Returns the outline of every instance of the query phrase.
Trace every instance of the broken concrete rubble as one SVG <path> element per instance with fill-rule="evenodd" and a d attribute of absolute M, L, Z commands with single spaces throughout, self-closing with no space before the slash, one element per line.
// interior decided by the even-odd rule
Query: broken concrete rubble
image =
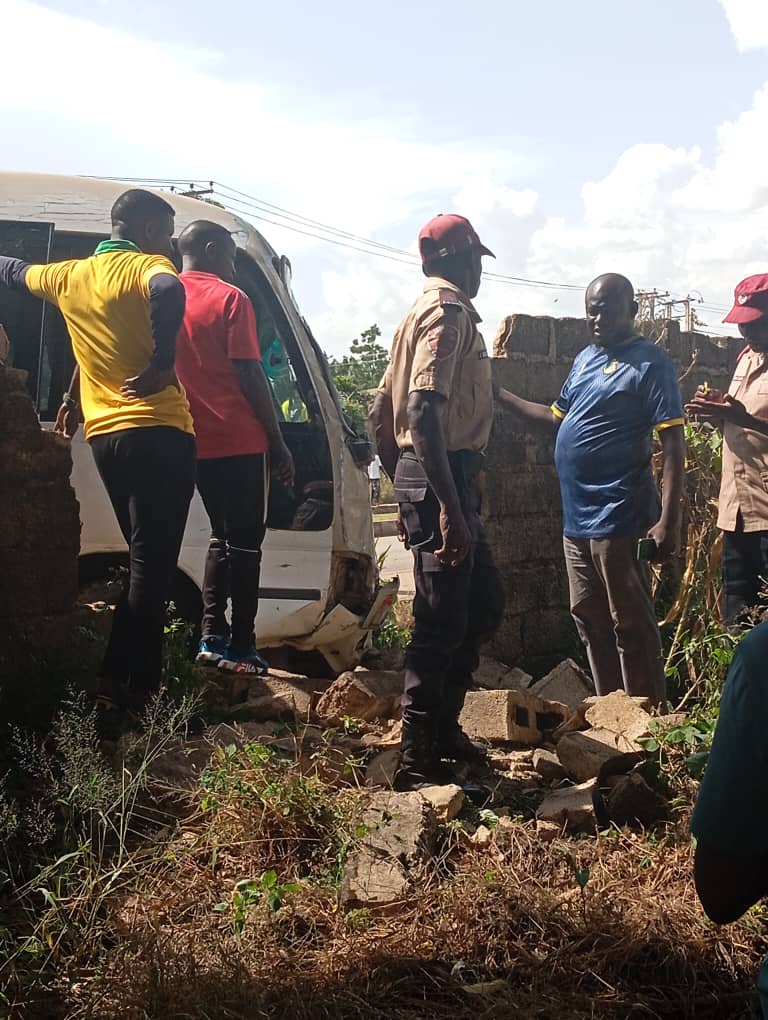
<path fill-rule="evenodd" d="M 470 843 L 474 846 L 480 848 L 486 848 L 492 843 L 492 832 L 486 825 L 480 825 L 472 835 L 470 838 Z"/>
<path fill-rule="evenodd" d="M 435 812 L 437 821 L 441 823 L 450 821 L 457 817 L 461 811 L 464 804 L 465 796 L 461 787 L 454 784 L 427 787 L 418 792 L 431 804 Z"/>
<path fill-rule="evenodd" d="M 566 777 L 566 771 L 555 753 L 542 748 L 538 748 L 533 752 L 532 765 L 535 772 L 548 782 L 560 781 Z"/>
<path fill-rule="evenodd" d="M 585 699 L 594 694 L 594 687 L 588 675 L 571 659 L 566 659 L 557 666 L 549 673 L 531 687 L 531 692 L 542 699 L 559 702 L 571 709 L 577 709 Z"/>
<path fill-rule="evenodd" d="M 328 685 L 328 681 L 295 676 L 288 674 L 290 680 L 283 676 L 270 674 L 251 681 L 246 700 L 234 708 L 231 714 L 234 722 L 288 720 L 297 719 L 306 721 L 311 717 L 314 704 L 318 696 Z"/>
<path fill-rule="evenodd" d="M 597 782 L 593 778 L 582 784 L 553 792 L 546 797 L 537 810 L 536 815 L 538 822 L 556 824 L 560 831 L 580 832 L 585 831 L 594 831 L 596 824 L 595 799 L 597 792 Z"/>
<path fill-rule="evenodd" d="M 527 692 L 508 690 L 492 691 L 470 691 L 467 695 L 460 719 L 461 726 L 471 738 L 494 742 L 515 743 L 535 745 L 541 742 L 545 731 L 553 730 L 565 721 L 569 710 L 563 705 L 543 700 Z"/>
<path fill-rule="evenodd" d="M 642 754 L 637 745 L 621 735 L 606 729 L 591 729 L 584 732 L 578 731 L 564 734 L 557 744 L 557 757 L 568 774 L 579 782 L 597 778 L 601 779 L 610 774 L 627 771 L 641 760 Z"/>
<path fill-rule="evenodd" d="M 475 686 L 486 689 L 497 689 L 526 690 L 533 683 L 533 677 L 518 667 L 512 667 L 486 656 L 481 656 L 479 665 L 473 674 L 473 679 Z"/>
<path fill-rule="evenodd" d="M 403 683 L 402 673 L 393 671 L 359 669 L 342 673 L 330 686 L 320 699 L 316 708 L 318 716 L 329 724 L 340 725 L 345 717 L 363 721 L 373 721 L 379 719 L 393 719 L 399 715 Z"/>
<path fill-rule="evenodd" d="M 630 697 L 622 690 L 598 698 L 588 699 L 585 714 L 586 723 L 593 728 L 606 730 L 623 737 L 632 744 L 648 732 L 651 716 L 642 706 L 645 700 Z"/>
<path fill-rule="evenodd" d="M 369 732 L 364 734 L 361 738 L 362 746 L 368 748 L 372 748 L 399 747 L 402 735 L 402 721 L 398 720 L 387 728 L 378 728 Z"/>
<path fill-rule="evenodd" d="M 418 793 L 398 793 L 383 791 L 370 794 L 361 810 L 360 823 L 365 831 L 359 847 L 348 858 L 341 886 L 341 901 L 345 907 L 385 908 L 396 904 L 406 896 L 415 870 L 429 859 L 434 849 L 436 822 L 434 810 L 428 801 Z"/>

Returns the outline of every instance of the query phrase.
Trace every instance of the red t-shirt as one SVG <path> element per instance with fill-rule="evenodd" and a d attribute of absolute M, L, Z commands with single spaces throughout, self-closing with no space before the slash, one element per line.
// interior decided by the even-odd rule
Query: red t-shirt
<path fill-rule="evenodd" d="M 198 459 L 216 458 L 267 452 L 268 446 L 267 433 L 241 390 L 233 360 L 261 360 L 255 315 L 251 302 L 243 292 L 212 274 L 188 270 L 179 274 L 186 293 L 186 310 L 177 341 L 176 368 L 179 378 L 187 392 L 197 440 Z"/>

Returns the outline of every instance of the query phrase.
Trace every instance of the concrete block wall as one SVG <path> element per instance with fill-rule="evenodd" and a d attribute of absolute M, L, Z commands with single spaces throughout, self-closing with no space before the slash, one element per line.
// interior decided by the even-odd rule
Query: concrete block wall
<path fill-rule="evenodd" d="M 484 481 L 485 520 L 487 532 L 505 583 L 507 603 L 503 622 L 488 651 L 509 665 L 520 665 L 538 677 L 578 648 L 578 638 L 568 610 L 568 586 L 562 551 L 562 517 L 559 485 L 554 465 L 554 442 L 539 434 L 522 432 L 512 417 L 496 411 Z M 550 405 L 558 395 L 576 354 L 589 343 L 585 319 L 511 315 L 502 322 L 493 345 L 493 373 L 496 383 L 527 399 Z M 741 346 L 737 340 L 722 348 L 703 335 L 680 332 L 679 323 L 668 323 L 663 345 L 678 366 L 684 398 L 690 397 L 700 383 L 707 381 L 714 387 L 727 387 Z M 694 351 L 698 354 L 691 369 Z"/>
<path fill-rule="evenodd" d="M 71 612 L 77 599 L 80 534 L 79 506 L 69 480 L 72 462 L 69 448 L 41 429 L 31 400 L 25 386 L 25 373 L 0 366 L 0 647 L 4 640 L 13 640 L 14 631 L 22 625 L 27 632 L 38 620 Z"/>

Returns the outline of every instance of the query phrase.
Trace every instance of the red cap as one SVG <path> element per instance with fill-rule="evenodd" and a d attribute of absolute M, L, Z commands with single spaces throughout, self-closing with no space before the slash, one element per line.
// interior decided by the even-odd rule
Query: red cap
<path fill-rule="evenodd" d="M 734 292 L 734 306 L 723 321 L 731 323 L 743 324 L 756 321 L 768 315 L 768 274 L 758 274 L 746 278 L 737 285 Z"/>
<path fill-rule="evenodd" d="M 467 218 L 454 214 L 440 214 L 428 222 L 419 233 L 419 249 L 423 263 L 436 258 L 459 254 L 477 247 L 481 255 L 496 256 L 483 243 Z"/>

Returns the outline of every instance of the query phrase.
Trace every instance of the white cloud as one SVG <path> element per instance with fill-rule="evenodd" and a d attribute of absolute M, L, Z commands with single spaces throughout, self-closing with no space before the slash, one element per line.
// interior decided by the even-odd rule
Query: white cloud
<path fill-rule="evenodd" d="M 288 106 L 277 84 L 227 80 L 220 55 L 209 51 L 172 46 L 50 10 L 27 0 L 3 0 L 3 79 L 23 83 L 23 87 L 0 89 L 0 111 L 35 125 L 3 136 L 4 155 L 20 169 L 155 177 L 216 179 L 329 224 L 415 250 L 415 233 L 422 222 L 439 211 L 450 211 L 452 197 L 487 217 L 525 217 L 534 209 L 536 193 L 513 186 L 529 159 L 510 146 L 480 144 L 476 139 L 437 145 L 422 141 L 412 123 L 393 121 L 318 118 L 310 108 Z M 364 258 L 257 221 L 269 239 L 293 256 L 294 266 L 309 264 L 310 257 L 334 268 L 322 278 L 328 308 L 322 318 L 328 332 L 317 331 L 320 342 L 333 350 L 390 309 L 389 284 L 393 263 Z M 48 165 L 23 166 L 23 152 L 39 152 L 32 140 L 42 117 L 57 139 L 47 150 Z M 46 75 L 29 74 L 29 39 L 34 39 L 35 67 L 46 67 Z M 348 297 L 341 296 L 339 278 L 349 265 Z M 360 273 L 383 282 L 379 289 L 361 282 Z M 319 293 L 318 285 L 307 287 L 297 278 L 297 290 Z M 64 136 L 71 145 L 55 144 Z"/>
<path fill-rule="evenodd" d="M 763 0 L 719 0 L 725 11 L 732 32 L 738 47 L 742 51 L 759 48 L 768 47 L 768 4 Z"/>

